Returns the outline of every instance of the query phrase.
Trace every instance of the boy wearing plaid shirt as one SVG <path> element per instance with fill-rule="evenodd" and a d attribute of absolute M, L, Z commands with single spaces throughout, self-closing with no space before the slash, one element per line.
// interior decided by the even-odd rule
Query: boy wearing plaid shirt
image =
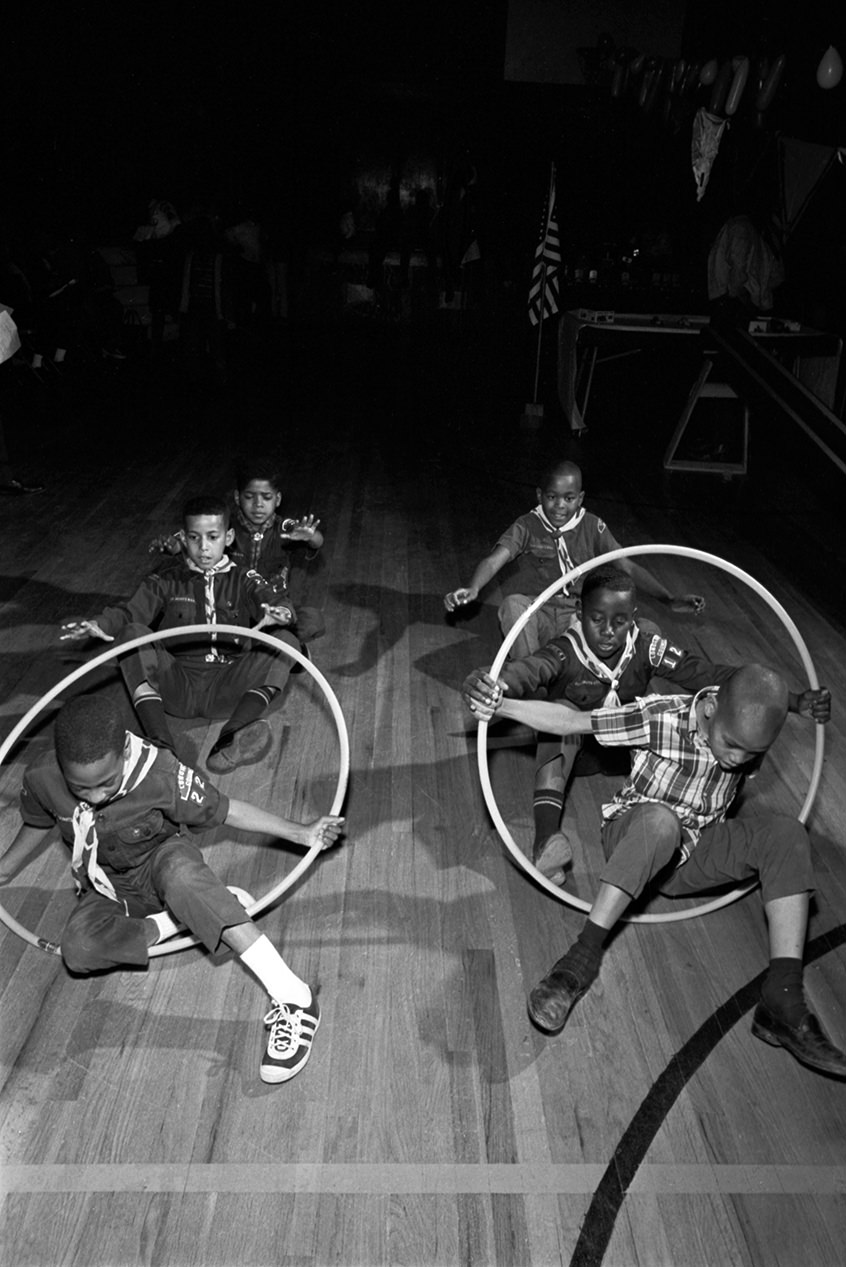
<path fill-rule="evenodd" d="M 462 685 L 462 695 L 469 706 L 495 704 L 506 691 L 513 698 L 544 698 L 567 702 L 583 711 L 630 702 L 646 693 L 654 675 L 670 682 L 676 690 L 692 693 L 707 685 L 719 685 L 730 678 L 738 666 L 715 665 L 702 657 L 669 641 L 654 622 L 638 619 L 635 582 L 627 572 L 611 563 L 592 570 L 585 578 L 576 606 L 576 619 L 569 629 L 529 656 L 505 663 L 496 681 L 483 669 L 473 670 Z M 628 753 L 616 754 L 617 762 L 601 751 L 587 736 L 538 736 L 533 810 L 535 834 L 532 850 L 533 863 L 550 881 L 563 886 L 574 849 L 582 847 L 576 831 L 561 822 L 569 782 L 574 773 L 629 772 Z M 800 711 L 802 696 L 791 697 L 791 710 Z"/>
<path fill-rule="evenodd" d="M 802 964 L 810 895 L 815 887 L 807 831 L 797 819 L 778 814 L 725 819 L 744 776 L 759 764 L 781 730 L 790 703 L 787 685 L 776 671 L 754 664 L 741 667 L 724 685 L 702 689 L 694 696 L 648 696 L 622 707 L 601 708 L 588 713 L 545 701 L 502 700 L 498 713 L 554 734 L 592 734 L 601 745 L 634 748 L 632 774 L 611 802 L 603 806 L 603 840 L 607 858 L 597 894 L 578 939 L 531 992 L 528 1012 L 538 1027 L 552 1034 L 561 1031 L 571 1010 L 598 975 L 607 937 L 632 901 L 658 876 L 662 894 L 682 897 L 731 883 L 758 879 L 768 923 L 770 962 L 752 1024 L 752 1034 L 771 1044 L 783 1047 L 809 1068 L 846 1077 L 846 1055 L 831 1042 L 804 1000 Z M 810 715 L 818 722 L 829 721 L 830 693 L 822 690 L 808 693 Z"/>

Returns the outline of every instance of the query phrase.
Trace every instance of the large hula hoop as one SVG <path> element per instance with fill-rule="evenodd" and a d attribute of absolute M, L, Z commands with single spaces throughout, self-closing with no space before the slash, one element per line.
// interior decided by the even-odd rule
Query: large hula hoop
<path fill-rule="evenodd" d="M 726 560 L 694 548 L 672 545 L 642 545 L 610 551 L 570 570 L 535 599 L 507 633 L 490 670 L 492 678 L 498 678 L 512 644 L 533 614 L 562 588 L 583 573 L 612 560 L 647 554 L 668 554 L 692 559 L 718 567 L 744 582 L 767 603 L 779 618 L 792 639 L 803 664 L 811 689 L 819 687 L 816 671 L 805 643 L 794 622 L 778 601 L 755 579 Z M 520 868 L 554 898 L 578 910 L 588 913 L 591 905 L 553 884 L 531 862 L 515 843 L 499 811 L 490 781 L 487 746 L 488 720 L 480 719 L 477 755 L 481 785 L 487 806 L 501 839 Z M 715 898 L 685 911 L 624 916 L 625 921 L 636 923 L 669 923 L 694 918 L 719 909 L 739 899 L 757 887 L 757 881 L 751 881 Z M 816 724 L 815 757 L 808 791 L 798 817 L 800 822 L 806 822 L 820 782 L 824 753 L 824 726 Z"/>
<path fill-rule="evenodd" d="M 73 671 L 41 697 L 15 726 L 0 746 L 0 766 L 2 766 L 17 740 L 51 701 L 77 680 L 101 665 L 146 644 L 173 638 L 212 633 L 231 634 L 264 642 L 275 651 L 281 651 L 308 671 L 321 688 L 332 713 L 337 730 L 340 748 L 338 781 L 329 814 L 337 816 L 345 797 L 350 765 L 349 739 L 345 721 L 338 701 L 328 681 L 312 662 L 297 649 L 263 631 L 232 625 L 202 623 L 153 632 L 111 647 Z M 251 918 L 257 915 L 287 892 L 313 863 L 322 848 L 319 841 L 314 844 L 286 877 L 246 909 Z M 60 946 L 36 935 L 17 921 L 0 905 L 0 922 L 24 940 L 48 953 L 60 955 Z M 158 957 L 200 944 L 196 937 L 191 935 L 173 938 L 149 949 L 149 957 Z"/>

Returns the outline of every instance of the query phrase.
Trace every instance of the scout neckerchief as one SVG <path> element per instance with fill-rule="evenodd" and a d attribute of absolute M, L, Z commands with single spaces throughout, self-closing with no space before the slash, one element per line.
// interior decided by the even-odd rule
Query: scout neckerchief
<path fill-rule="evenodd" d="M 95 824 L 95 808 L 82 800 L 75 808 L 72 817 L 74 839 L 71 865 L 78 893 L 83 888 L 79 873 L 84 870 L 94 888 L 105 897 L 117 901 L 115 890 L 110 880 L 97 861 L 98 839 Z M 147 776 L 158 754 L 158 747 L 127 731 L 128 751 L 124 758 L 124 769 L 120 786 L 109 803 L 135 790 Z"/>
<path fill-rule="evenodd" d="M 619 683 L 624 673 L 634 656 L 639 632 L 637 625 L 629 629 L 622 654 L 616 666 L 612 669 L 593 655 L 585 640 L 581 622 L 576 620 L 563 635 L 570 640 L 577 657 L 586 668 L 602 681 L 610 685 L 603 702 L 603 707 L 614 707 L 620 705 L 618 690 Z"/>
<path fill-rule="evenodd" d="M 190 557 L 186 557 L 187 566 L 190 570 L 200 574 L 204 579 L 204 591 L 205 623 L 216 624 L 217 620 L 214 585 L 216 575 L 227 572 L 237 565 L 224 554 L 220 560 L 212 568 L 206 569 L 200 568 Z M 206 662 L 213 662 L 223 658 L 217 648 L 217 633 L 210 633 L 210 639 L 212 646 L 211 651 L 206 654 L 204 658 Z"/>
<path fill-rule="evenodd" d="M 540 502 L 531 513 L 535 514 L 552 537 L 556 546 L 558 561 L 562 576 L 573 570 L 575 566 L 567 549 L 564 534 L 573 530 L 578 526 L 585 514 L 584 508 L 580 508 L 578 512 L 564 525 L 560 527 L 553 525 L 547 517 Z M 562 593 L 567 594 L 570 590 L 569 585 L 563 587 Z"/>
<path fill-rule="evenodd" d="M 236 507 L 236 515 L 239 525 L 248 532 L 250 539 L 250 567 L 255 570 L 259 570 L 258 566 L 261 550 L 265 535 L 270 532 L 278 517 L 275 511 L 259 529 L 245 517 L 240 507 Z"/>

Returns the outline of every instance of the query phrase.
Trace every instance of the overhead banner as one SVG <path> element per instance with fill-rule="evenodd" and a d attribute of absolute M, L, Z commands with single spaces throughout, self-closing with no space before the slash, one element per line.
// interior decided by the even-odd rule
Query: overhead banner
<path fill-rule="evenodd" d="M 821 182 L 835 161 L 843 161 L 844 147 L 829 146 L 788 137 L 779 137 L 779 169 L 785 238 L 789 236 L 795 229 Z"/>

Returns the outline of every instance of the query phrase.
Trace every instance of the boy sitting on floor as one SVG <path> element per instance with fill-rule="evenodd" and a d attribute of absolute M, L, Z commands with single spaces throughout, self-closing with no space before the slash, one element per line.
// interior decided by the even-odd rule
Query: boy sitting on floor
<path fill-rule="evenodd" d="M 246 639 L 212 633 L 195 639 L 175 638 L 168 650 L 161 642 L 142 646 L 121 659 L 120 668 L 145 735 L 172 750 L 175 746 L 166 715 L 226 719 L 206 762 L 209 770 L 219 775 L 259 760 L 270 750 L 273 735 L 262 715 L 282 691 L 290 671 L 291 660 L 260 643 L 250 646 Z M 199 496 L 186 503 L 184 514 L 185 555 L 180 565 L 149 575 L 128 599 L 92 618 L 66 622 L 59 633 L 62 640 L 77 640 L 90 636 L 125 643 L 154 629 L 175 629 L 189 624 L 222 623 L 261 629 L 273 626 L 275 638 L 299 649 L 299 641 L 289 629 L 294 619 L 293 607 L 266 580 L 225 553 L 234 538 L 225 501 L 214 496 Z"/>
<path fill-rule="evenodd" d="M 635 581 L 612 562 L 587 573 L 576 606 L 577 619 L 566 632 L 529 657 L 506 663 L 497 682 L 483 669 L 474 670 L 462 685 L 462 695 L 471 710 L 476 703 L 496 711 L 505 691 L 512 698 L 532 698 L 544 691 L 550 701 L 565 701 L 585 712 L 597 707 L 631 703 L 646 691 L 651 678 L 658 675 L 684 691 L 694 692 L 708 685 L 721 685 L 733 675 L 737 666 L 717 665 L 669 642 L 652 621 L 637 620 Z M 562 829 L 561 820 L 567 788 L 574 771 L 580 773 L 604 766 L 604 752 L 587 736 L 567 734 L 561 737 L 539 736 L 533 805 L 535 828 L 533 863 L 551 882 L 563 885 L 578 834 Z M 813 715 L 821 692 L 790 694 L 790 711 Z"/>
<path fill-rule="evenodd" d="M 311 513 L 299 519 L 278 517 L 282 496 L 280 471 L 272 458 L 260 457 L 241 461 L 236 472 L 236 487 L 233 494 L 234 508 L 231 523 L 234 534 L 232 555 L 274 586 L 277 593 L 291 609 L 292 617 L 289 627 L 306 649 L 308 643 L 325 633 L 324 615 L 319 609 L 298 603 L 294 609 L 290 597 L 293 551 L 304 556 L 305 561 L 312 560 L 325 542 L 319 528 L 320 520 Z M 181 554 L 185 547 L 184 530 L 154 539 L 149 548 L 173 555 Z"/>
<path fill-rule="evenodd" d="M 213 954 L 228 945 L 270 994 L 271 1008 L 264 1020 L 270 1031 L 260 1070 L 262 1080 L 277 1084 L 294 1076 L 307 1062 L 321 1013 L 310 986 L 296 976 L 244 909 L 252 900 L 240 890 L 229 890 L 207 865 L 191 831 L 227 824 L 231 828 L 288 839 L 309 849 L 319 840 L 326 849 L 338 840 L 344 819 L 326 815 L 307 825 L 290 821 L 250 804 L 229 798 L 166 751 L 125 730 L 115 703 L 101 696 L 80 696 L 65 704 L 57 717 L 54 735 L 55 750 L 37 759 L 24 775 L 20 804 L 23 824 L 0 862 L 0 885 L 6 885 L 56 825 L 72 851 L 72 871 L 80 896 L 60 939 L 62 956 L 71 973 L 85 974 L 129 966 L 148 967 L 150 948 L 187 927 Z"/>
<path fill-rule="evenodd" d="M 500 538 L 492 552 L 478 563 L 469 585 L 447 594 L 443 601 L 448 612 L 477 600 L 479 593 L 507 563 L 521 558 L 524 565 L 517 582 L 522 592 L 508 595 L 497 610 L 503 636 L 509 632 L 522 614 L 547 587 L 577 566 L 620 547 L 603 521 L 583 508 L 582 472 L 572 461 L 558 461 L 544 472 L 536 492 L 538 505 L 515 521 Z M 512 645 L 511 654 L 515 659 L 524 658 L 566 630 L 575 618 L 576 602 L 584 578 L 579 577 L 553 596 L 530 619 Z M 669 604 L 674 611 L 703 612 L 705 605 L 703 596 L 692 594 L 673 595 L 643 567 L 624 558 L 617 562 L 644 592 Z"/>
<path fill-rule="evenodd" d="M 603 843 L 607 858 L 599 889 L 579 937 L 530 993 L 529 1016 L 540 1029 L 553 1034 L 561 1031 L 575 1003 L 598 977 L 607 938 L 628 907 L 654 879 L 668 897 L 685 897 L 730 884 L 759 880 L 768 928 L 770 962 L 752 1024 L 754 1036 L 784 1049 L 813 1070 L 846 1077 L 846 1055 L 831 1042 L 805 1001 L 803 990 L 803 954 L 814 879 L 808 834 L 798 819 L 777 814 L 725 817 L 746 772 L 761 761 L 780 731 L 788 711 L 789 695 L 786 683 L 774 670 L 753 663 L 739 668 L 724 685 L 702 689 L 693 697 L 651 695 L 627 705 L 584 712 L 546 701 L 502 701 L 503 714 L 551 733 L 566 735 L 593 734 L 600 744 L 634 749 L 633 769 L 623 788 L 603 808 Z M 818 723 L 829 720 L 829 693 L 820 691 L 814 715 Z"/>

